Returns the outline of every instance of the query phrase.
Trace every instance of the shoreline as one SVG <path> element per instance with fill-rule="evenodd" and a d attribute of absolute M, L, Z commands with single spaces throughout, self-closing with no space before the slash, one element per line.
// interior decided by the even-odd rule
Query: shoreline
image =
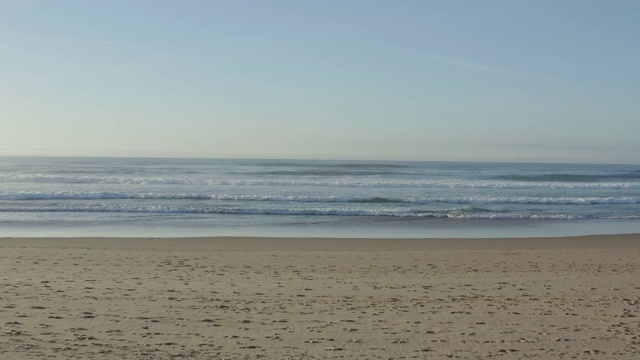
<path fill-rule="evenodd" d="M 475 249 L 482 250 L 520 249 L 524 250 L 575 249 L 593 249 L 597 248 L 628 249 L 640 248 L 640 234 L 610 234 L 600 235 L 546 237 L 480 238 L 391 238 L 289 237 L 227 236 L 183 237 L 0 237 L 0 247 L 55 247 L 93 249 L 133 249 L 186 251 L 191 250 L 259 251 L 379 251 Z"/>
<path fill-rule="evenodd" d="M 0 238 L 0 358 L 9 360 L 49 358 L 134 359 L 248 359 L 408 358 L 467 359 L 500 357 L 541 358 L 638 359 L 640 348 L 640 234 L 549 238 L 481 239 L 394 239 L 226 237 L 206 238 Z"/>

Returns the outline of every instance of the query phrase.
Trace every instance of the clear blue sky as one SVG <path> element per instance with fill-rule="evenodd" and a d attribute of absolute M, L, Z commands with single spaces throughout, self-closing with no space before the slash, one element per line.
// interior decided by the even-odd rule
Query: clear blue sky
<path fill-rule="evenodd" d="M 495 1 L 329 1 L 248 1 L 0 0 L 0 155 L 174 156 L 509 161 L 571 161 L 640 163 L 640 1 L 571 1 L 567 0 Z"/>

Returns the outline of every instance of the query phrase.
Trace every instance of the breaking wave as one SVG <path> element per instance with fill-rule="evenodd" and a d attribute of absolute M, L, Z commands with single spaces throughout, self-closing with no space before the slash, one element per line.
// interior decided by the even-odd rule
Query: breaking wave
<path fill-rule="evenodd" d="M 625 204 L 640 204 L 640 196 L 612 197 L 542 197 L 520 196 L 512 197 L 490 196 L 444 197 L 386 197 L 374 196 L 370 197 L 344 196 L 277 195 L 198 193 L 130 192 L 98 191 L 57 191 L 51 192 L 29 191 L 21 191 L 17 192 L 0 192 L 0 200 L 130 200 L 199 200 L 281 202 L 320 203 L 354 203 L 377 204 L 420 204 L 439 203 L 462 204 L 533 204 L 556 205 Z"/>
<path fill-rule="evenodd" d="M 594 215 L 582 215 L 562 213 L 497 212 L 477 207 L 469 207 L 453 210 L 419 210 L 403 208 L 388 208 L 382 209 L 355 207 L 329 207 L 307 208 L 303 207 L 273 208 L 221 206 L 202 207 L 196 206 L 142 205 L 111 204 L 68 204 L 40 206 L 0 206 L 0 212 L 27 213 L 131 213 L 158 214 L 190 214 L 233 215 L 261 215 L 304 216 L 387 217 L 410 218 L 445 218 L 468 219 L 640 219 L 640 214 Z"/>

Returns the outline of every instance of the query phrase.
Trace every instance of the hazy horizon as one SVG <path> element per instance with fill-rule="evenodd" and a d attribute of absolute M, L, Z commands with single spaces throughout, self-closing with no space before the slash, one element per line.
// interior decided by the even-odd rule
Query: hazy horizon
<path fill-rule="evenodd" d="M 639 1 L 434 2 L 420 1 L 331 1 L 315 2 L 281 1 L 91 1 L 64 0 L 53 2 L 11 0 L 0 3 L 0 54 L 4 60 L 0 72 L 0 156 L 47 156 L 306 159 L 640 164 L 640 67 L 640 24 L 637 20 Z"/>
<path fill-rule="evenodd" d="M 92 155 L 27 155 L 24 154 L 20 155 L 0 155 L 0 158 L 58 158 L 63 159 L 67 158 L 90 159 L 155 159 L 160 160 L 164 159 L 171 160 L 228 160 L 232 161 L 236 160 L 259 161 L 317 161 L 322 162 L 326 161 L 337 162 L 389 162 L 444 163 L 485 163 L 540 164 L 610 165 L 627 165 L 631 166 L 640 165 L 640 163 L 624 162 L 594 162 L 587 159 L 579 160 L 581 159 L 554 159 L 557 161 L 540 161 L 523 159 L 519 160 L 492 159 L 480 160 L 482 159 L 464 160 L 455 159 L 433 160 L 409 159 L 390 159 L 368 158 L 324 158 L 286 157 L 222 157 L 200 156 L 168 156 L 146 155 L 134 156 Z"/>

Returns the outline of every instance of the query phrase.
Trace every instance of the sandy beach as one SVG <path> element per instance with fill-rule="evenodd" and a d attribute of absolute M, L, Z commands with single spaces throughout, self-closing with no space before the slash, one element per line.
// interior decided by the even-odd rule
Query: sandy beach
<path fill-rule="evenodd" d="M 0 238 L 0 359 L 333 359 L 522 358 L 639 359 L 640 351 L 640 234 L 567 238 L 487 239 L 314 239 L 268 238 L 113 239 L 109 238 Z"/>

